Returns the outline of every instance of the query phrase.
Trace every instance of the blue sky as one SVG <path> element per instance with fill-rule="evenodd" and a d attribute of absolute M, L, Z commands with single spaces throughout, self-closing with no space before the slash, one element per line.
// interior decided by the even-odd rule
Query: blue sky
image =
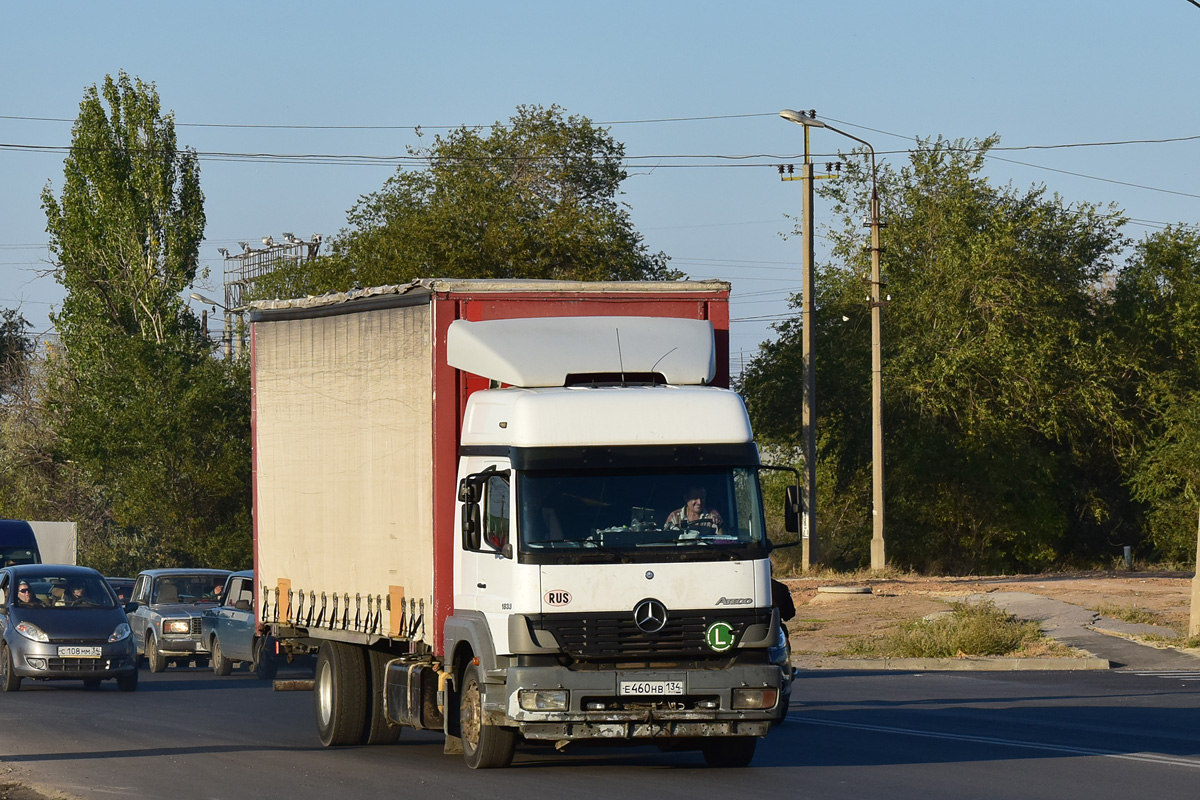
<path fill-rule="evenodd" d="M 121 69 L 156 85 L 165 109 L 175 112 L 179 142 L 203 152 L 398 155 L 417 140 L 410 126 L 484 125 L 508 119 L 519 104 L 556 105 L 610 127 L 632 158 L 623 198 L 648 245 L 695 278 L 723 278 L 733 283 L 733 369 L 754 351 L 799 285 L 800 241 L 780 237 L 801 204 L 800 182 L 782 183 L 769 164 L 800 160 L 801 128 L 777 117 L 779 108 L 808 108 L 875 146 L 883 161 L 900 164 L 914 136 L 1002 137 L 1002 146 L 1084 144 L 1200 136 L 1196 48 L 1200 9 L 1186 0 L 975 2 L 842 0 L 838 2 L 528 2 L 175 3 L 159 2 L 58 2 L 9 4 L 0 35 L 0 308 L 18 307 L 40 334 L 63 293 L 47 271 L 45 221 L 38 196 L 47 182 L 62 190 L 62 152 L 32 152 L 24 146 L 66 147 L 84 88 Z M 285 232 L 336 234 L 357 196 L 378 189 L 395 167 L 202 159 L 208 226 L 201 260 L 214 274 L 202 292 L 219 292 L 222 248 Z M 1136 221 L 1126 232 L 1137 238 L 1168 223 L 1200 223 L 1200 139 L 1186 141 L 1002 152 L 988 162 L 990 179 L 1022 188 L 1038 182 L 1072 202 L 1114 202 Z M 818 159 L 854 144 L 829 132 L 815 131 L 811 146 Z M 323 130 L 311 126 L 375 126 L 373 130 Z M 817 232 L 831 215 L 818 199 Z M 741 161 L 705 157 L 737 155 L 762 155 Z"/>

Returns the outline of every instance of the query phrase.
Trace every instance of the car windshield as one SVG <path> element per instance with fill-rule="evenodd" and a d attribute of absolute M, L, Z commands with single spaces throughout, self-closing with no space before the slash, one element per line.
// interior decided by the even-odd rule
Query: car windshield
<path fill-rule="evenodd" d="M 26 546 L 0 546 L 0 566 L 8 566 L 39 563 L 39 559 L 35 550 Z"/>
<path fill-rule="evenodd" d="M 71 609 L 90 608 L 113 608 L 116 602 L 103 577 L 60 573 L 49 570 L 38 574 L 24 573 L 16 582 L 16 606 Z"/>
<path fill-rule="evenodd" d="M 151 602 L 155 604 L 186 603 L 219 603 L 221 590 L 225 580 L 224 576 L 194 575 L 172 575 L 155 580 Z"/>
<path fill-rule="evenodd" d="M 519 473 L 518 484 L 520 540 L 523 552 L 562 554 L 569 551 L 647 555 L 652 552 L 674 558 L 713 558 L 764 546 L 765 536 L 757 473 L 753 468 L 728 467 L 703 470 L 528 471 Z"/>

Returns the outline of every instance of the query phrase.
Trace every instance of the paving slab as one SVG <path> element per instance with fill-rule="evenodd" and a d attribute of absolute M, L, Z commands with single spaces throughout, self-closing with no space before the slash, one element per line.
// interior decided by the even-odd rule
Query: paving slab
<path fill-rule="evenodd" d="M 1112 668 L 1166 670 L 1200 670 L 1200 658 L 1180 650 L 1161 648 L 1124 638 L 1120 635 L 1174 635 L 1173 631 L 1164 627 L 1125 622 L 1102 617 L 1094 611 L 1061 601 L 1026 592 L 993 592 L 985 595 L 972 595 L 972 601 L 989 600 L 999 608 L 1019 618 L 1039 622 L 1045 634 L 1064 644 L 1109 661 Z"/>

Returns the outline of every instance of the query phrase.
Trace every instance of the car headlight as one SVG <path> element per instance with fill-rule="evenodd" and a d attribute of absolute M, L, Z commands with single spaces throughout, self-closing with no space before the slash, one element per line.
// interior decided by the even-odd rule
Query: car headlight
<path fill-rule="evenodd" d="M 175 620 L 164 620 L 163 625 L 163 629 L 164 633 L 173 634 L 186 634 L 190 632 L 190 620 L 186 619 L 179 619 Z"/>
<path fill-rule="evenodd" d="M 20 622 L 15 627 L 17 632 L 29 639 L 39 642 L 48 642 L 49 639 L 46 633 L 41 630 L 38 626 L 28 622 Z"/>
<path fill-rule="evenodd" d="M 107 640 L 110 642 L 117 642 L 125 639 L 130 636 L 131 632 L 130 627 L 127 623 L 119 623 Z"/>

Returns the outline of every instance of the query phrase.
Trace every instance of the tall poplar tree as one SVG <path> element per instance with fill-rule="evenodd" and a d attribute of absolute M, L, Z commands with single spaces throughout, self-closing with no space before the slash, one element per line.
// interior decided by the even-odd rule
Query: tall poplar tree
<path fill-rule="evenodd" d="M 83 471 L 109 511 L 102 529 L 82 531 L 84 557 L 111 570 L 177 565 L 246 566 L 249 550 L 248 390 L 245 366 L 216 359 L 199 323 L 180 295 L 195 279 L 205 220 L 196 153 L 177 145 L 173 117 L 162 112 L 156 87 L 122 73 L 86 90 L 74 128 L 60 198 L 47 185 L 42 196 L 57 278 L 67 291 L 61 310 L 53 316 L 61 344 L 51 355 L 46 408 L 60 437 L 61 456 Z"/>

